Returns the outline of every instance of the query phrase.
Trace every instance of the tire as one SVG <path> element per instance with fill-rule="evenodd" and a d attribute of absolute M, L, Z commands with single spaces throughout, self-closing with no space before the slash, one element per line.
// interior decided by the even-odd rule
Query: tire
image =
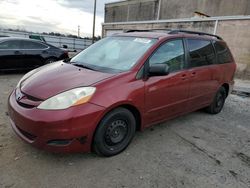
<path fill-rule="evenodd" d="M 213 101 L 210 106 L 209 106 L 205 109 L 206 111 L 207 112 L 211 114 L 218 114 L 222 110 L 227 96 L 226 89 L 223 87 L 221 87 L 217 92 L 213 100 Z"/>
<path fill-rule="evenodd" d="M 117 108 L 108 113 L 101 121 L 96 130 L 94 137 L 93 146 L 93 150 L 99 155 L 108 157 L 111 156 L 118 154 L 127 148 L 127 147 L 132 140 L 134 136 L 136 129 L 136 121 L 134 115 L 128 110 L 124 108 Z"/>
<path fill-rule="evenodd" d="M 45 64 L 49 64 L 54 62 L 58 60 L 57 59 L 52 57 L 50 58 L 48 58 L 45 62 Z"/>

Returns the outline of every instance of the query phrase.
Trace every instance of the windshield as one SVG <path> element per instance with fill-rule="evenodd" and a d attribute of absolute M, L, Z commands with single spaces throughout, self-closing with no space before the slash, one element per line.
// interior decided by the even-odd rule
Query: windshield
<path fill-rule="evenodd" d="M 129 37 L 107 37 L 97 42 L 86 49 L 77 55 L 73 58 L 72 58 L 70 62 L 76 65 L 84 65 L 81 67 L 88 67 L 94 70 L 100 71 L 117 72 L 121 72 L 129 70 L 133 67 L 139 59 L 156 41 L 156 39 L 143 38 Z"/>

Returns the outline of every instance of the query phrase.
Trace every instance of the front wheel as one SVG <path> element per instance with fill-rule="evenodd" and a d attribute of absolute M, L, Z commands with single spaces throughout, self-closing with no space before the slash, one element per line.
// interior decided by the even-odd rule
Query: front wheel
<path fill-rule="evenodd" d="M 223 108 L 227 94 L 226 95 L 226 91 L 224 87 L 221 87 L 216 94 L 214 99 L 210 106 L 207 107 L 206 110 L 208 113 L 213 114 L 218 114 Z"/>
<path fill-rule="evenodd" d="M 97 128 L 94 138 L 93 144 L 93 148 L 96 153 L 100 155 L 107 156 L 112 156 L 117 154 L 123 151 L 129 144 L 134 136 L 136 129 L 136 121 L 134 115 L 128 110 L 124 108 L 117 108 L 107 114 L 101 121 L 98 127 Z"/>

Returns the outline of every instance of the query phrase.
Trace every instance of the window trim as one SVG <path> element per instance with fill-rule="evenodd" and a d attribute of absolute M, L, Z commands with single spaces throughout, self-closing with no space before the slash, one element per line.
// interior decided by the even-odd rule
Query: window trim
<path fill-rule="evenodd" d="M 216 55 L 216 61 L 215 65 L 218 65 L 219 64 L 219 60 L 217 51 L 215 47 L 215 43 L 216 41 L 215 40 L 211 40 L 211 41 L 213 48 L 214 52 Z"/>
<path fill-rule="evenodd" d="M 184 37 L 177 37 L 179 38 L 175 38 L 167 39 L 161 42 L 157 47 L 149 56 L 145 61 L 143 65 L 138 71 L 136 77 L 137 80 L 141 79 L 145 79 L 148 78 L 149 63 L 149 59 L 153 56 L 160 47 L 164 45 L 168 42 L 177 40 L 181 40 L 183 45 L 184 55 L 184 60 L 183 67 L 179 70 L 171 72 L 167 75 L 166 76 L 170 75 L 170 74 L 182 71 L 186 69 L 187 61 L 187 53 L 185 44 L 184 39 Z"/>

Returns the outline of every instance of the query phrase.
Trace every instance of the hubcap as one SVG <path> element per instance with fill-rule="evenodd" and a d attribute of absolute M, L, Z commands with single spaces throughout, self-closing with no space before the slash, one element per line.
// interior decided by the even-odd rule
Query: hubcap
<path fill-rule="evenodd" d="M 127 124 L 124 120 L 116 120 L 111 123 L 106 130 L 105 135 L 105 140 L 108 146 L 113 146 L 123 141 L 126 136 L 128 131 Z"/>
<path fill-rule="evenodd" d="M 219 108 L 223 105 L 223 99 L 224 101 L 223 96 L 221 93 L 217 96 L 216 107 Z"/>

